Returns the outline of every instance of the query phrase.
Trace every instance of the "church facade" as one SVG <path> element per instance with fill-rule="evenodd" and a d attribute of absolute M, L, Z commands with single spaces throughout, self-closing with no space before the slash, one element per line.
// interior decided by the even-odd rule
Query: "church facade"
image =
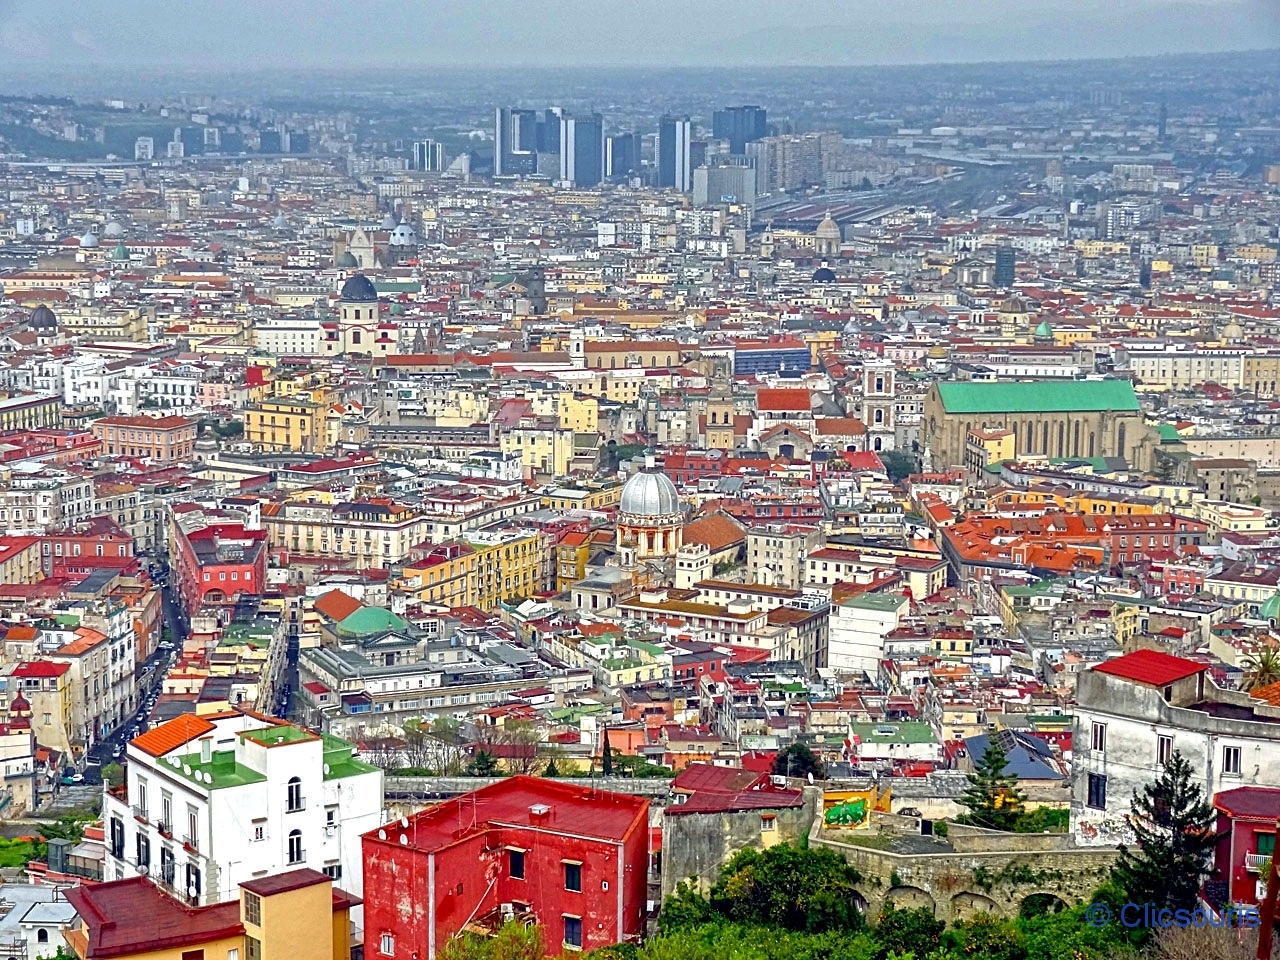
<path fill-rule="evenodd" d="M 1160 433 L 1147 423 L 1131 384 L 1126 380 L 1042 381 L 957 381 L 936 383 L 929 389 L 924 406 L 924 446 L 934 468 L 958 467 L 964 463 L 967 436 L 971 430 L 1010 430 L 1014 436 L 1017 457 L 1038 456 L 1053 458 L 1121 457 L 1133 470 L 1153 470 Z"/>

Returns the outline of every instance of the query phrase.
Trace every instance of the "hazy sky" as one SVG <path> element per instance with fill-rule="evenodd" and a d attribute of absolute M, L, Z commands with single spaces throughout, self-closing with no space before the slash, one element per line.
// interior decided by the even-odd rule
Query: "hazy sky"
<path fill-rule="evenodd" d="M 1280 47 L 1280 0 L 0 0 L 0 62 L 127 66 L 322 67 L 601 65 L 707 66 L 749 64 L 855 64 L 1062 59 Z"/>

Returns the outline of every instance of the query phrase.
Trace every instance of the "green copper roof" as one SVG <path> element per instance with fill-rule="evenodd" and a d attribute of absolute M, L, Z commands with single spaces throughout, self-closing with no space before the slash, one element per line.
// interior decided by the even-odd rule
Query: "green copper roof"
<path fill-rule="evenodd" d="M 1260 619 L 1271 621 L 1276 621 L 1280 620 L 1280 593 L 1274 593 L 1264 601 L 1260 607 L 1258 615 Z"/>
<path fill-rule="evenodd" d="M 944 407 L 949 414 L 980 414 L 1121 411 L 1139 411 L 1139 404 L 1130 382 L 1121 380 L 1071 381 L 1040 380 L 1009 382 L 940 382 L 937 386 Z"/>
<path fill-rule="evenodd" d="M 339 634 L 353 637 L 366 636 L 387 631 L 403 631 L 409 629 L 409 624 L 386 608 L 370 606 L 366 606 L 352 613 L 338 624 L 337 629 Z"/>
<path fill-rule="evenodd" d="M 1034 336 L 1041 338 L 1053 337 L 1053 331 L 1051 326 L 1047 320 L 1043 320 L 1034 330 Z"/>

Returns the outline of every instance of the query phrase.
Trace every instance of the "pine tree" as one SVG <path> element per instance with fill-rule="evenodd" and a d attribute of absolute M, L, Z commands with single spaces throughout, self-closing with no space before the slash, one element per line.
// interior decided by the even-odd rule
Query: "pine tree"
<path fill-rule="evenodd" d="M 471 762 L 467 767 L 466 772 L 468 776 L 483 777 L 493 777 L 498 775 L 498 763 L 492 754 L 482 749 L 476 752 Z"/>
<path fill-rule="evenodd" d="M 1018 790 L 1016 776 L 1004 773 L 1008 758 L 1006 752 L 996 736 L 992 735 L 981 759 L 967 778 L 969 785 L 960 801 L 970 812 L 959 820 L 972 825 L 994 829 L 1012 831 L 1022 811 L 1025 795 Z"/>
<path fill-rule="evenodd" d="M 1157 780 L 1134 792 L 1129 822 L 1135 834 L 1136 846 L 1120 845 L 1121 856 L 1112 872 L 1131 902 L 1151 902 L 1176 909 L 1194 907 L 1202 880 L 1209 872 L 1208 860 L 1216 842 L 1214 828 L 1215 816 L 1211 805 L 1205 801 L 1201 787 L 1193 778 L 1190 763 L 1176 751 Z"/>
<path fill-rule="evenodd" d="M 561 776 L 553 756 L 548 762 L 543 772 L 543 776 L 549 778 L 557 778 Z"/>
<path fill-rule="evenodd" d="M 603 732 L 602 745 L 602 775 L 607 776 L 611 776 L 613 772 L 613 759 L 609 739 L 608 729 L 606 725 Z"/>

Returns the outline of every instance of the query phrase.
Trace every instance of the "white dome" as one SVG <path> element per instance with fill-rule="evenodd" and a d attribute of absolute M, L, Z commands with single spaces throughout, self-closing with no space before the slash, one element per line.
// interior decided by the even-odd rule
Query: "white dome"
<path fill-rule="evenodd" d="M 389 211 L 384 217 L 380 224 L 380 229 L 385 230 L 393 230 L 397 225 L 397 221 Z"/>
<path fill-rule="evenodd" d="M 638 517 L 666 517 L 679 514 L 681 510 L 678 493 L 672 481 L 663 473 L 655 468 L 647 468 L 629 479 L 623 488 L 620 504 L 620 513 Z"/>
<path fill-rule="evenodd" d="M 390 245 L 406 247 L 409 246 L 416 246 L 417 242 L 417 238 L 416 233 L 411 225 L 406 221 L 401 221 L 391 233 L 389 240 Z"/>
<path fill-rule="evenodd" d="M 97 248 L 99 245 L 98 237 L 91 231 L 80 237 L 79 247 L 84 248 Z"/>
<path fill-rule="evenodd" d="M 836 221 L 832 219 L 829 212 L 819 224 L 815 232 L 816 237 L 823 239 L 831 239 L 838 240 L 842 239 L 842 234 L 841 229 Z"/>
<path fill-rule="evenodd" d="M 104 237 L 116 239 L 123 237 L 125 233 L 123 226 L 118 222 L 113 220 L 106 225 L 103 232 Z"/>

